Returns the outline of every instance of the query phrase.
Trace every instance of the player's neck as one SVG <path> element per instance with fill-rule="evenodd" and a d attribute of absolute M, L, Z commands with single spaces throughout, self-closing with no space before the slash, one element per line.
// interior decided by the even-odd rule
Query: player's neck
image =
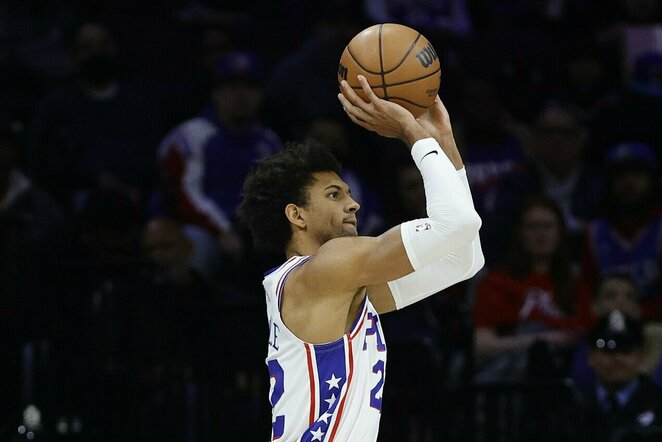
<path fill-rule="evenodd" d="M 321 245 L 319 242 L 309 237 L 295 234 L 290 241 L 286 247 L 285 254 L 288 259 L 293 256 L 303 256 L 314 255 L 317 251 Z"/>

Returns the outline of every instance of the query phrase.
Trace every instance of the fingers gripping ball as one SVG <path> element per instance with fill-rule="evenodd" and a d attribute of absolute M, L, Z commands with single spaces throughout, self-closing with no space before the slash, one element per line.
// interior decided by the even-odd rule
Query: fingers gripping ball
<path fill-rule="evenodd" d="M 434 101 L 440 85 L 440 64 L 437 54 L 428 40 L 418 32 L 403 25 L 387 23 L 368 27 L 353 38 L 343 51 L 338 68 L 338 83 L 345 79 L 361 98 L 366 99 L 357 78 L 359 74 L 364 75 L 378 97 L 400 104 L 407 109 L 416 117 L 420 116 Z"/>

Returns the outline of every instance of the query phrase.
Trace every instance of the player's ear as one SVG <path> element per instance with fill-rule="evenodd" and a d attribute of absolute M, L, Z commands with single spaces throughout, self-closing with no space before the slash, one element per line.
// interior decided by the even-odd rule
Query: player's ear
<path fill-rule="evenodd" d="M 296 226 L 302 229 L 306 227 L 306 222 L 302 215 L 303 215 L 302 210 L 300 207 L 290 202 L 285 208 L 285 214 L 289 221 Z"/>

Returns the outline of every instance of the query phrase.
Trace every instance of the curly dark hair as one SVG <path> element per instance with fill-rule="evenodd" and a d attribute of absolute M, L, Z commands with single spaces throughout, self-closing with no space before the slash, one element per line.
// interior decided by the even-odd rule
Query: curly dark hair
<path fill-rule="evenodd" d="M 317 172 L 334 172 L 340 175 L 340 164 L 328 148 L 313 141 L 302 143 L 289 143 L 279 152 L 260 161 L 247 176 L 243 184 L 242 201 L 238 209 L 238 217 L 249 229 L 257 245 L 272 250 L 282 252 L 289 242 L 292 234 L 290 223 L 284 214 L 284 208 L 291 203 L 304 207 L 309 203 L 308 190 L 314 180 L 313 174 Z"/>

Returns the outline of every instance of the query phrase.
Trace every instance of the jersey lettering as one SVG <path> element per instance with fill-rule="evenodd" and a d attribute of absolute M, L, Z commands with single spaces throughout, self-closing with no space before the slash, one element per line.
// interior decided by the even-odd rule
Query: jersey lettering
<path fill-rule="evenodd" d="M 368 336 L 375 335 L 376 343 L 376 347 L 378 351 L 382 352 L 386 350 L 386 347 L 383 342 L 379 329 L 378 325 L 379 317 L 369 312 L 367 316 L 367 319 L 371 324 L 366 333 L 366 338 L 364 342 L 363 349 L 364 351 L 367 350 L 367 340 Z"/>

